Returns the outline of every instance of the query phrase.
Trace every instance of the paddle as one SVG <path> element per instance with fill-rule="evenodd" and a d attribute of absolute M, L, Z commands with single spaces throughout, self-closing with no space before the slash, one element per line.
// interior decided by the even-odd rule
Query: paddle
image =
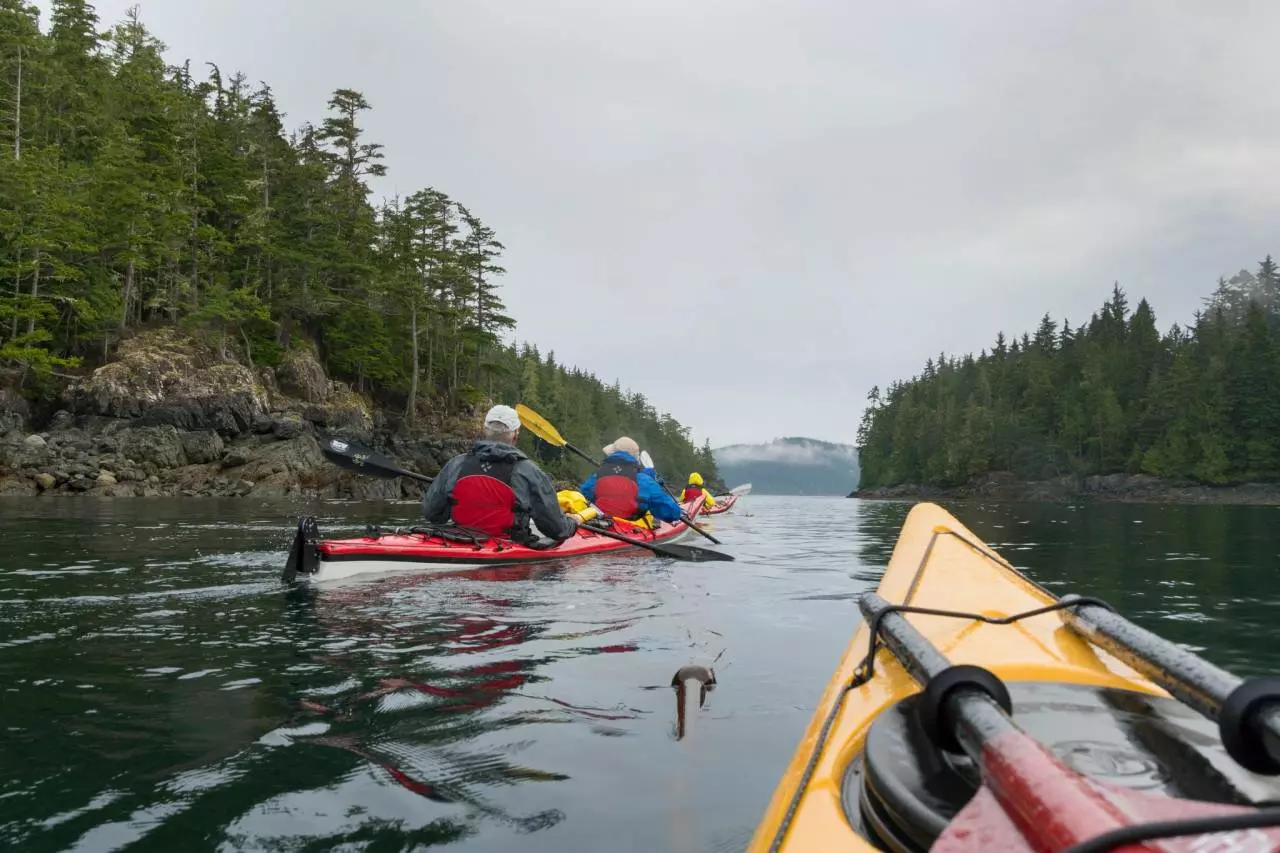
<path fill-rule="evenodd" d="M 730 490 L 729 494 L 736 496 L 743 496 L 750 493 L 752 490 L 752 483 L 748 483 L 736 487 Z"/>
<path fill-rule="evenodd" d="M 564 439 L 557 429 L 540 415 L 522 403 L 518 403 L 515 407 L 522 424 L 533 433 L 547 443 L 557 447 L 561 447 L 577 455 L 586 461 L 598 467 L 600 463 L 587 454 Z"/>
<path fill-rule="evenodd" d="M 1219 724 L 1219 734 L 1228 753 L 1236 762 L 1252 772 L 1269 775 L 1280 775 L 1280 678 L 1266 677 L 1244 680 L 1099 605 L 1088 602 L 1075 595 L 1065 595 L 1061 600 L 1065 602 L 1080 601 L 1075 606 L 1058 611 L 1064 622 L 1087 640 L 1126 663 L 1202 715 Z"/>
<path fill-rule="evenodd" d="M 515 408 L 523 426 L 548 444 L 566 449 L 598 467 L 601 463 L 568 442 L 553 425 L 540 415 L 522 403 L 517 403 Z M 692 529 L 713 543 L 718 545 L 723 543 L 695 524 L 693 518 L 683 512 L 680 519 Z"/>
<path fill-rule="evenodd" d="M 954 665 L 897 610 L 877 593 L 867 593 L 858 603 L 873 633 L 877 633 L 908 673 L 925 689 L 917 709 L 923 729 L 940 749 L 967 754 L 981 771 L 982 787 L 930 847 L 932 853 L 972 853 L 979 850 L 1026 851 L 1102 851 L 1145 839 L 1196 836 L 1232 829 L 1275 826 L 1280 820 L 1280 810 L 1265 810 L 1155 795 L 1085 777 L 1066 767 L 1050 750 L 1017 726 L 1010 716 L 1011 704 L 1006 686 L 993 674 L 976 666 Z M 1211 849 L 1215 840 L 1201 837 L 1151 848 L 1166 850 Z M 1280 829 L 1250 834 L 1257 841 L 1280 842 Z M 1274 849 L 1257 845 L 1250 849 Z"/>
<path fill-rule="evenodd" d="M 330 436 L 321 440 L 321 452 L 330 461 L 339 466 L 355 472 L 385 479 L 405 477 L 429 484 L 433 482 L 433 478 L 403 469 L 397 466 L 387 457 L 367 449 L 349 440 L 334 436 Z"/>
<path fill-rule="evenodd" d="M 658 476 L 656 470 L 656 466 L 651 456 L 647 450 L 642 450 L 640 457 L 640 462 L 643 468 L 653 470 L 655 478 L 664 489 L 671 493 L 671 490 L 666 485 L 665 480 Z"/>
<path fill-rule="evenodd" d="M 640 460 L 642 468 L 651 470 L 655 473 L 653 475 L 660 486 L 670 495 L 678 501 L 678 496 L 656 472 L 656 466 L 651 456 L 647 450 L 641 451 Z"/>
<path fill-rule="evenodd" d="M 710 561 L 735 561 L 734 556 L 698 546 L 690 546 L 678 544 L 661 544 L 645 542 L 610 531 L 579 523 L 579 528 L 595 534 L 629 543 L 648 550 L 658 555 L 691 562 Z"/>
<path fill-rule="evenodd" d="M 369 450 L 350 440 L 336 437 L 327 437 L 321 441 L 321 453 L 333 463 L 352 471 L 385 479 L 407 477 L 430 484 L 434 479 L 396 466 L 388 457 Z M 590 532 L 640 547 L 666 557 L 690 562 L 713 561 L 734 561 L 732 556 L 708 549 L 674 544 L 654 544 L 590 526 L 585 526 Z M 291 579 L 296 569 L 285 573 Z"/>

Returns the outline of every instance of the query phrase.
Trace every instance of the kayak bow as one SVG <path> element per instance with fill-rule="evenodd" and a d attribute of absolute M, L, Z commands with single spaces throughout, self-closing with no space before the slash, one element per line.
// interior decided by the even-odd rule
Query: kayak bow
<path fill-rule="evenodd" d="M 704 515 L 713 515 L 728 512 L 736 503 L 739 497 L 739 495 L 730 495 L 717 497 L 716 502 L 712 507 L 708 508 L 704 507 L 703 512 Z"/>
<path fill-rule="evenodd" d="M 881 850 L 916 851 L 1280 850 L 1280 811 L 1254 807 L 1280 799 L 1280 783 L 1255 771 L 1276 772 L 1238 744 L 1269 746 L 1271 721 L 1280 693 L 1270 678 L 1243 682 L 1131 624 L 1094 598 L 1057 598 L 1024 577 L 941 508 L 921 503 L 910 512 L 879 588 L 859 601 L 865 620 L 857 629 L 751 841 L 750 851 Z M 1194 695 L 1204 701 L 1189 706 L 1172 697 Z"/>

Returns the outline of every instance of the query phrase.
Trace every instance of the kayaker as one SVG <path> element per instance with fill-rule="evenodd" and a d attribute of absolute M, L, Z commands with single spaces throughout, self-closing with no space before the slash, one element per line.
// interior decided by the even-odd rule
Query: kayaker
<path fill-rule="evenodd" d="M 531 519 L 542 535 L 558 542 L 575 535 L 576 523 L 562 512 L 552 479 L 515 446 L 521 425 L 517 412 L 507 405 L 496 405 L 486 414 L 482 438 L 466 453 L 456 456 L 445 464 L 423 498 L 423 513 L 428 522 L 440 524 L 448 522 L 495 536 L 509 536 L 514 540 L 527 545 L 537 540 L 528 526 Z"/>
<path fill-rule="evenodd" d="M 606 515 L 629 520 L 637 520 L 645 517 L 647 513 L 662 521 L 673 523 L 679 520 L 682 514 L 681 506 L 660 486 L 655 477 L 644 470 L 639 460 L 640 448 L 634 440 L 624 436 L 602 449 L 606 456 L 602 464 L 580 487 L 579 491 Z"/>
<path fill-rule="evenodd" d="M 715 499 L 709 491 L 703 488 L 704 481 L 699 472 L 692 472 L 689 476 L 687 486 L 682 490 L 679 501 L 683 504 L 693 500 L 702 499 L 705 509 L 712 509 L 716 503 Z"/>

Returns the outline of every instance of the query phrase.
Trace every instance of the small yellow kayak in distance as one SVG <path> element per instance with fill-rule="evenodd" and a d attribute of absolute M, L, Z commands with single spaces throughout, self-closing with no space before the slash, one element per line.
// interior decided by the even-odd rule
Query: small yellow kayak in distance
<path fill-rule="evenodd" d="M 1241 679 L 1130 622 L 1096 598 L 1054 595 L 1027 579 L 942 508 L 924 502 L 911 509 L 879 588 L 858 601 L 863 616 L 751 840 L 751 853 L 839 851 L 1156 851 L 1280 851 L 1280 809 L 1262 807 L 1280 800 L 1280 679 Z"/>

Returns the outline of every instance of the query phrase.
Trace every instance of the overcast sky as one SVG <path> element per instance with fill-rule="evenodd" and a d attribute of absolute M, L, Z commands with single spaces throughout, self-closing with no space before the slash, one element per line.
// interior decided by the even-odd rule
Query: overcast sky
<path fill-rule="evenodd" d="M 1107 297 L 1113 281 L 1153 302 L 1161 328 L 1187 320 L 1217 279 L 1280 249 L 1275 226 L 1280 199 L 1280 87 L 1275 86 L 1280 2 L 1237 0 L 1226 7 L 1197 0 L 1025 0 L 880 3 L 828 0 L 144 0 L 141 18 L 168 47 L 171 61 L 213 62 L 272 85 L 289 127 L 320 118 L 333 88 L 358 88 L 375 108 L 365 119 L 369 140 L 385 144 L 389 175 L 375 186 L 380 197 L 433 185 L 460 200 L 495 229 L 507 247 L 504 296 L 524 338 L 611 381 L 616 377 L 717 445 L 795 435 L 852 443 L 868 388 L 916 373 L 931 353 L 977 351 L 997 336 L 1032 329 L 1045 310 L 1079 324 Z M 128 0 L 98 0 L 104 25 L 122 17 Z"/>

